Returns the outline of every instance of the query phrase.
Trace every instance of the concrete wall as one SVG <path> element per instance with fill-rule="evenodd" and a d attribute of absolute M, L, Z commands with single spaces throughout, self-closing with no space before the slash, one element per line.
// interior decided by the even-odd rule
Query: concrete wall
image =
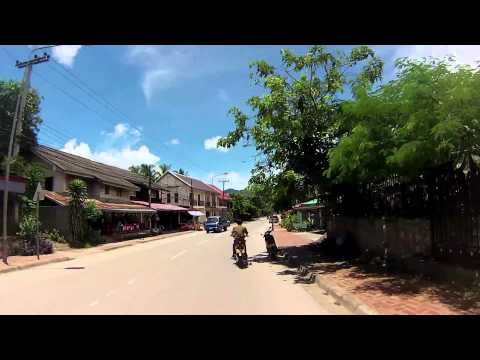
<path fill-rule="evenodd" d="M 53 172 L 53 191 L 56 192 L 62 193 L 66 191 L 67 185 L 67 175 L 63 172 L 57 169 L 57 170 Z"/>
<path fill-rule="evenodd" d="M 41 224 L 41 228 L 44 229 L 56 228 L 63 235 L 65 239 L 70 240 L 71 238 L 70 224 L 69 215 L 69 211 L 68 207 L 58 206 L 41 206 L 39 209 L 39 217 Z"/>
<path fill-rule="evenodd" d="M 431 240 L 430 221 L 425 219 L 410 219 L 398 218 L 385 221 L 377 218 L 361 218 L 335 217 L 329 221 L 328 229 L 330 234 L 335 235 L 347 232 L 355 239 L 362 250 L 368 250 L 379 254 L 383 254 L 384 250 L 383 242 L 386 241 L 387 246 L 391 255 L 395 257 L 427 256 L 431 256 Z"/>

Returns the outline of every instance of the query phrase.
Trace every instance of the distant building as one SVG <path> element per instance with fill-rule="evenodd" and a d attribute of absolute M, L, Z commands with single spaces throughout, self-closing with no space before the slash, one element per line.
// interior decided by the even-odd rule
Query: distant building
<path fill-rule="evenodd" d="M 212 184 L 208 184 L 208 186 L 212 188 L 217 194 L 218 201 L 219 215 L 224 216 L 225 216 L 231 211 L 232 203 L 232 199 L 229 193 L 223 191 L 214 185 Z"/>
<path fill-rule="evenodd" d="M 132 172 L 40 145 L 32 151 L 34 155 L 31 160 L 40 165 L 46 173 L 46 178 L 43 187 L 46 191 L 45 200 L 41 202 L 40 215 L 40 220 L 43 226 L 58 228 L 66 237 L 70 237 L 70 230 L 67 207 L 69 202 L 67 188 L 70 181 L 77 178 L 85 181 L 88 188 L 88 197 L 96 203 L 103 213 L 101 229 L 102 235 L 109 237 L 118 235 L 125 231 L 121 228 L 120 224 L 128 229 L 129 233 L 144 232 L 150 228 L 149 216 L 152 216 L 152 227 L 162 224 L 168 228 L 177 228 L 182 221 L 181 214 L 190 218 L 186 209 L 179 207 L 161 207 L 162 196 L 170 196 L 170 192 L 157 184 L 152 184 L 152 204 L 159 204 L 153 209 L 148 207 L 148 179 Z"/>
<path fill-rule="evenodd" d="M 208 216 L 218 216 L 225 213 L 228 195 L 225 199 L 221 199 L 221 190 L 212 185 L 208 185 L 200 180 L 171 171 L 167 171 L 160 179 L 159 182 L 160 186 L 169 190 L 173 197 L 170 197 L 169 203 L 180 206 L 182 206 L 201 213 L 199 217 L 200 222 L 205 221 Z"/>

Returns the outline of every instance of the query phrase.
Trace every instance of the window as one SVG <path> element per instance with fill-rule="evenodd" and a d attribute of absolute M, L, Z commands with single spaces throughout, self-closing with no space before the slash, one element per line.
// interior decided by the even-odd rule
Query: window
<path fill-rule="evenodd" d="M 198 194 L 197 197 L 197 205 L 200 206 L 200 194 Z"/>
<path fill-rule="evenodd" d="M 174 202 L 177 203 L 178 203 L 179 197 L 178 193 L 175 193 L 174 196 Z"/>
<path fill-rule="evenodd" d="M 170 193 L 167 193 L 167 203 L 170 203 L 171 202 L 171 198 Z"/>
<path fill-rule="evenodd" d="M 109 195 L 110 193 L 110 186 L 106 185 L 105 186 L 105 195 Z"/>
<path fill-rule="evenodd" d="M 52 191 L 53 191 L 53 177 L 47 177 L 45 180 L 45 190 Z"/>
<path fill-rule="evenodd" d="M 122 195 L 122 189 L 118 189 L 117 187 L 116 192 L 117 197 L 121 197 Z"/>

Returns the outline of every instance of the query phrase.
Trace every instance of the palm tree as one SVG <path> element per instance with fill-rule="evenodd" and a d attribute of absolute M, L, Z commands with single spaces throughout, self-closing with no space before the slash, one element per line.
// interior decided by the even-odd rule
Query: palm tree
<path fill-rule="evenodd" d="M 169 164 L 163 163 L 165 164 L 160 164 L 158 169 L 158 173 L 161 175 L 165 174 L 167 171 L 171 169 L 171 165 Z"/>
<path fill-rule="evenodd" d="M 181 175 L 188 176 L 188 172 L 184 170 L 181 168 L 179 168 L 177 172 L 177 173 Z"/>
<path fill-rule="evenodd" d="M 88 196 L 87 187 L 86 183 L 80 179 L 75 179 L 68 184 L 68 192 L 70 199 L 69 203 L 70 213 L 70 220 L 72 232 L 72 240 L 73 244 L 78 245 L 83 238 L 83 209 Z"/>
<path fill-rule="evenodd" d="M 152 184 L 158 182 L 162 174 L 164 174 L 156 170 L 156 166 L 152 164 L 140 164 L 142 165 L 135 166 L 131 166 L 130 165 L 129 170 L 146 178 L 148 182 L 148 189 L 149 207 L 151 207 L 151 188 Z M 163 164 L 159 167 L 166 166 L 166 164 Z"/>
<path fill-rule="evenodd" d="M 133 165 L 129 167 L 128 170 L 134 173 L 139 174 L 140 174 L 140 166 L 137 166 Z"/>

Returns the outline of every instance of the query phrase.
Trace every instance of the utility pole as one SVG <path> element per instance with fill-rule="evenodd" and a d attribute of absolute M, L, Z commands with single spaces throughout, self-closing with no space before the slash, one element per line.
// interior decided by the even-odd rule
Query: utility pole
<path fill-rule="evenodd" d="M 230 181 L 227 179 L 221 179 L 218 181 L 222 183 L 222 201 L 226 200 L 224 198 L 224 191 L 225 183 L 227 183 Z"/>
<path fill-rule="evenodd" d="M 21 135 L 22 129 L 22 124 L 26 102 L 30 86 L 32 67 L 37 64 L 45 62 L 49 60 L 49 56 L 45 52 L 44 55 L 40 57 L 35 54 L 34 58 L 23 62 L 17 60 L 16 65 L 17 68 L 25 68 L 24 76 L 20 93 L 17 99 L 17 103 L 10 136 L 8 150 L 5 167 L 5 182 L 3 204 L 3 230 L 2 253 L 2 259 L 5 264 L 8 264 L 7 224 L 8 199 L 10 172 L 10 166 L 13 158 L 17 156 L 20 150 L 18 137 Z M 15 142 L 15 136 L 18 140 Z M 39 49 L 34 49 L 34 51 Z"/>

